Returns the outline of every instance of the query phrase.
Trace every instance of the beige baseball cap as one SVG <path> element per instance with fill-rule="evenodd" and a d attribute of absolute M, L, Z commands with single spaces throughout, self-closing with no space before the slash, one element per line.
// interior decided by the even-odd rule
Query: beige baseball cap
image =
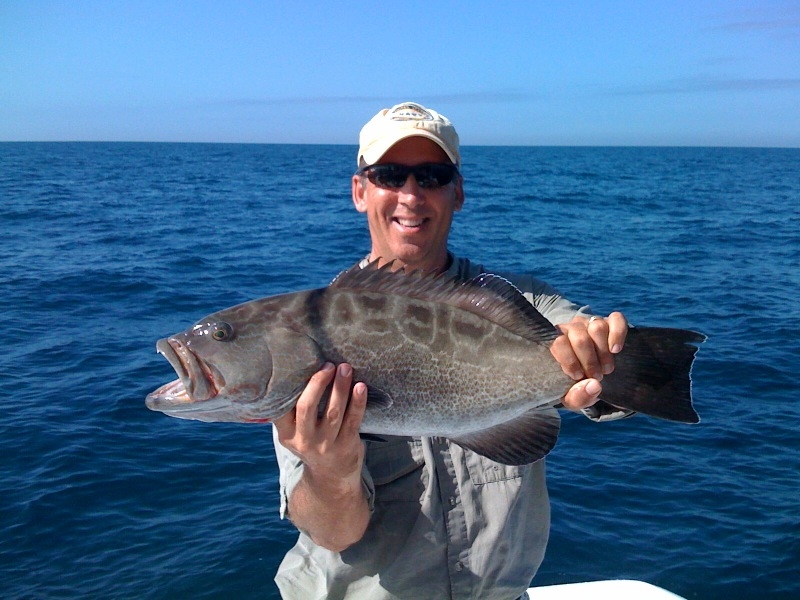
<path fill-rule="evenodd" d="M 408 137 L 418 136 L 430 139 L 439 145 L 456 166 L 460 168 L 459 139 L 456 131 L 449 119 L 434 111 L 412 101 L 396 105 L 389 109 L 383 109 L 368 122 L 362 129 L 359 136 L 358 167 L 362 168 L 376 163 L 394 144 Z"/>

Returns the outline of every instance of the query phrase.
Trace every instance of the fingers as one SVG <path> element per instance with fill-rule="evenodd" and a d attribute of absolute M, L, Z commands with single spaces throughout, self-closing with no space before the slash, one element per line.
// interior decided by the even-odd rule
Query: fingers
<path fill-rule="evenodd" d="M 347 364 L 341 364 L 336 370 L 336 372 L 331 394 L 324 417 L 327 421 L 325 424 L 330 431 L 334 436 L 338 434 L 346 410 L 350 392 L 350 387 L 352 376 L 352 368 Z"/>
<path fill-rule="evenodd" d="M 575 384 L 567 393 L 563 398 L 562 403 L 565 408 L 576 411 L 586 408 L 594 404 L 597 400 L 602 390 L 601 385 L 597 379 L 585 379 Z"/>
<path fill-rule="evenodd" d="M 312 376 L 298 400 L 294 408 L 281 417 L 272 422 L 278 430 L 282 442 L 293 438 L 298 431 L 308 431 L 316 419 L 319 403 L 334 372 L 333 364 L 327 363 L 320 370 Z"/>
<path fill-rule="evenodd" d="M 333 438 L 343 435 L 357 435 L 365 412 L 367 393 L 367 386 L 363 383 L 358 383 L 351 389 L 353 374 L 352 366 L 343 362 L 337 369 L 330 401 L 326 415 L 329 434 Z"/>
<path fill-rule="evenodd" d="M 620 352 L 623 348 L 628 329 L 627 320 L 620 312 L 610 313 L 609 318 L 592 317 L 588 319 L 576 317 L 569 323 L 558 326 L 564 335 L 556 339 L 551 348 L 551 352 L 567 375 L 576 380 L 587 378 L 602 380 L 603 375 L 611 374 L 614 369 L 614 355 Z"/>
<path fill-rule="evenodd" d="M 346 428 L 348 435 L 357 435 L 365 410 L 367 394 L 366 384 L 358 383 L 351 393 L 353 370 L 349 364 L 344 363 L 336 367 L 330 363 L 325 363 L 320 370 L 312 376 L 299 398 L 294 409 L 286 415 L 275 421 L 282 441 L 293 439 L 305 442 L 299 445 L 334 442 Z M 320 404 L 330 388 L 330 397 L 323 415 L 320 416 Z"/>
<path fill-rule="evenodd" d="M 319 404 L 328 386 L 334 378 L 336 368 L 330 363 L 325 363 L 321 369 L 311 377 L 308 383 L 297 401 L 294 412 L 296 416 L 295 422 L 296 434 L 305 439 L 312 439 L 316 437 L 319 408 Z"/>
<path fill-rule="evenodd" d="M 367 386 L 363 383 L 359 381 L 353 388 L 349 404 L 339 432 L 339 436 L 357 437 L 362 423 L 365 412 L 367 400 Z"/>
<path fill-rule="evenodd" d="M 614 368 L 613 358 L 609 350 L 609 326 L 606 320 L 602 318 L 591 317 L 586 324 L 586 332 L 589 337 L 589 342 L 579 348 L 583 351 L 578 357 L 584 367 L 584 373 L 589 377 L 593 377 L 601 380 L 603 375 L 611 374 Z M 584 338 L 579 335 L 580 340 Z"/>
<path fill-rule="evenodd" d="M 584 319 L 575 319 L 568 324 L 558 326 L 563 334 L 554 341 L 550 349 L 552 354 L 561 366 L 564 373 L 576 381 L 589 377 L 602 379 L 604 368 L 601 356 L 609 356 L 607 344 L 607 338 L 603 337 L 601 330 L 602 326 L 600 318 L 591 323 L 591 332 L 588 320 Z"/>
<path fill-rule="evenodd" d="M 628 322 L 620 312 L 613 312 L 607 318 L 593 317 L 589 318 L 575 317 L 569 324 L 559 325 L 563 335 L 556 339 L 551 346 L 551 352 L 567 375 L 578 382 L 567 393 L 562 402 L 565 407 L 572 410 L 578 410 L 589 407 L 596 402 L 602 390 L 601 379 L 614 371 L 614 356 L 623 349 L 628 330 Z"/>
<path fill-rule="evenodd" d="M 339 483 L 350 477 L 360 477 L 365 450 L 359 435 L 359 431 L 366 407 L 367 389 L 365 383 L 357 383 L 352 390 L 353 370 L 349 364 L 342 364 L 337 367 L 327 362 L 309 380 L 292 411 L 274 423 L 277 429 L 280 443 L 302 460 L 305 466 L 305 476 Z M 320 415 L 320 404 L 329 392 L 329 398 Z"/>
<path fill-rule="evenodd" d="M 623 349 L 629 326 L 627 320 L 621 312 L 613 312 L 606 318 L 609 328 L 608 343 L 611 354 L 618 354 Z"/>

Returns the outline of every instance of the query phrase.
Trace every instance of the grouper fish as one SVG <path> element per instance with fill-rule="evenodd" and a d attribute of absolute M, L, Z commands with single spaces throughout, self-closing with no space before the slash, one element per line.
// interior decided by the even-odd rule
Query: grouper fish
<path fill-rule="evenodd" d="M 360 432 L 367 437 L 396 436 L 441 436 L 498 462 L 513 465 L 532 463 L 544 457 L 555 446 L 561 422 L 556 408 L 575 381 L 565 374 L 548 349 L 561 332 L 539 313 L 512 284 L 502 277 L 486 273 L 470 280 L 399 270 L 389 264 L 379 267 L 377 261 L 362 269 L 356 266 L 338 276 L 328 287 L 278 295 L 251 301 L 207 316 L 185 331 L 158 341 L 156 346 L 176 370 L 179 378 L 147 395 L 146 406 L 174 417 L 213 422 L 272 422 L 292 409 L 311 376 L 327 361 L 352 364 L 355 380 L 368 386 L 367 407 Z M 623 351 L 615 357 L 615 372 L 603 378 L 601 399 L 614 406 L 673 421 L 695 423 L 700 420 L 692 405 L 690 370 L 703 334 L 683 329 L 631 327 Z"/>

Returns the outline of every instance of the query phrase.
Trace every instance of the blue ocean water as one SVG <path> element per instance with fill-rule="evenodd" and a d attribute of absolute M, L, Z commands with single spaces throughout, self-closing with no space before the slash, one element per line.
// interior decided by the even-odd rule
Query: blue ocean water
<path fill-rule="evenodd" d="M 208 424 L 172 419 L 145 409 L 143 396 L 175 375 L 154 349 L 155 341 L 222 307 L 270 294 L 322 285 L 369 250 L 365 223 L 350 202 L 349 178 L 354 168 L 354 146 L 49 143 L 0 143 L 0 304 L 6 336 L 0 366 L 3 393 L 0 426 L 0 596 L 4 598 L 277 598 L 272 576 L 297 534 L 278 518 L 277 477 L 268 425 Z M 800 598 L 800 386 L 797 382 L 800 267 L 800 150 L 684 148 L 534 148 L 464 147 L 466 206 L 453 223 L 452 249 L 490 267 L 534 273 L 599 313 L 622 309 L 634 324 L 693 328 L 708 334 L 694 369 L 694 393 L 702 424 L 687 426 L 640 417 L 599 425 L 576 415 L 565 415 L 562 435 L 547 464 L 554 518 L 550 546 L 534 585 L 611 578 L 640 578 L 690 598 Z"/>

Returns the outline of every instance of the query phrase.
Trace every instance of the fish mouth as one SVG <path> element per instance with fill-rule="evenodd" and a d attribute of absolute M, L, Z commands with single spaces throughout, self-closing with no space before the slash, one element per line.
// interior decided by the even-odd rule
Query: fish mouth
<path fill-rule="evenodd" d="M 218 369 L 204 361 L 188 348 L 186 344 L 173 337 L 159 340 L 156 345 L 156 350 L 166 358 L 178 375 L 177 379 L 158 388 L 147 396 L 145 405 L 154 410 L 173 412 L 183 410 L 189 411 L 198 409 L 197 404 L 201 403 L 206 404 L 218 396 L 220 390 L 225 384 L 224 378 Z"/>

